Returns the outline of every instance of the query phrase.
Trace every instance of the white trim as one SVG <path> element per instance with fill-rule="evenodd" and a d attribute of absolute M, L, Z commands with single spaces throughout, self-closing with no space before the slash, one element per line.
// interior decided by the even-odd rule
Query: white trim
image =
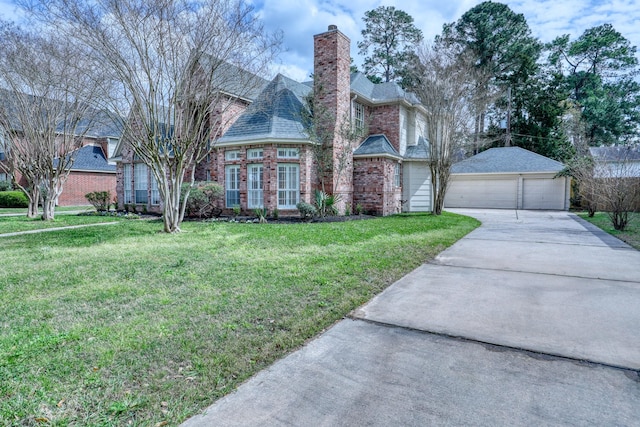
<path fill-rule="evenodd" d="M 379 158 L 385 158 L 394 160 L 403 161 L 404 160 L 402 156 L 398 156 L 384 153 L 386 154 L 368 154 L 354 155 L 353 158 L 356 159 Z"/>
<path fill-rule="evenodd" d="M 315 144 L 307 139 L 293 139 L 269 138 L 261 138 L 257 139 L 241 139 L 234 141 L 217 141 L 213 147 L 231 147 L 235 146 L 256 145 L 285 145 L 306 144 L 311 145 Z"/>

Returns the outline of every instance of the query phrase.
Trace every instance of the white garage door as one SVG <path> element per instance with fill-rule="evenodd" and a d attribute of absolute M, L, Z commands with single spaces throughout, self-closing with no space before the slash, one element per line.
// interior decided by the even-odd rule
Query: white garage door
<path fill-rule="evenodd" d="M 524 179 L 523 186 L 523 209 L 562 210 L 565 208 L 565 179 Z"/>
<path fill-rule="evenodd" d="M 484 179 L 480 178 L 470 179 L 460 179 L 452 178 L 445 197 L 445 207 L 452 208 L 498 208 L 515 209 L 517 206 L 517 178 L 501 179 Z"/>

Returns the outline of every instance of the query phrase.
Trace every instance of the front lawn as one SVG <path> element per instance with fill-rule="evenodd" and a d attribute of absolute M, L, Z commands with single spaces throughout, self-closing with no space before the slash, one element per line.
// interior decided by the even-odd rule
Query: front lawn
<path fill-rule="evenodd" d="M 580 213 L 579 216 L 595 225 L 610 234 L 616 237 L 637 249 L 640 250 L 640 213 L 630 213 L 628 226 L 622 231 L 615 230 L 609 218 L 606 213 L 598 212 L 592 217 L 590 219 L 586 213 Z"/>
<path fill-rule="evenodd" d="M 28 218 L 25 216 L 0 216 L 0 234 L 43 229 L 69 226 L 100 223 L 118 221 L 119 217 L 99 216 L 58 215 L 56 215 L 54 221 L 43 221 L 39 218 Z"/>
<path fill-rule="evenodd" d="M 82 206 L 67 206 L 61 207 L 59 206 L 55 208 L 56 215 L 62 213 L 64 214 L 70 212 L 76 213 L 77 212 L 86 212 L 95 211 L 95 207 L 88 205 L 84 205 Z M 23 214 L 26 216 L 27 212 L 27 208 L 0 208 L 0 214 Z M 39 211 L 42 213 L 42 210 Z"/>
<path fill-rule="evenodd" d="M 110 227 L 95 227 L 3 238 L 0 276 L 0 425 L 175 425 L 197 413 L 259 371 L 317 335 L 408 272 L 429 259 L 479 225 L 477 220 L 445 212 L 442 216 L 410 215 L 338 223 L 282 224 L 183 223 L 183 233 L 174 236 L 160 233 L 160 221 L 123 221 Z"/>

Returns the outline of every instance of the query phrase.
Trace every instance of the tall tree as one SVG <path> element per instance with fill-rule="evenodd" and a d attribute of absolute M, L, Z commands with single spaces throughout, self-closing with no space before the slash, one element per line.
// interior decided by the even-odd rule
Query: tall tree
<path fill-rule="evenodd" d="M 442 213 L 445 195 L 448 187 L 450 172 L 456 153 L 461 150 L 472 132 L 471 126 L 474 106 L 478 101 L 473 98 L 480 95 L 474 90 L 474 77 L 481 78 L 476 74 L 481 71 L 475 67 L 473 56 L 461 55 L 449 45 L 437 43 L 433 46 L 425 46 L 420 48 L 410 69 L 412 86 L 410 88 L 419 98 L 425 109 L 425 121 L 427 133 L 432 192 L 434 201 L 433 213 L 437 215 Z"/>
<path fill-rule="evenodd" d="M 422 33 L 414 24 L 414 19 L 407 13 L 392 6 L 382 6 L 366 12 L 363 20 L 366 28 L 361 32 L 363 40 L 357 44 L 361 55 L 365 55 L 364 72 L 373 82 L 382 82 L 397 81 L 402 78 L 403 71 L 413 55 L 414 49 L 422 40 Z"/>
<path fill-rule="evenodd" d="M 4 88 L 0 93 L 0 128 L 4 128 L 4 150 L 7 161 L 0 163 L 0 168 L 14 176 L 21 176 L 15 182 L 27 195 L 29 202 L 28 217 L 35 217 L 38 213 L 38 203 L 43 202 L 42 220 L 54 220 L 55 205 L 63 189 L 84 136 L 104 115 L 94 107 L 101 79 L 97 74 L 88 74 L 87 62 L 81 50 L 68 39 L 45 33 L 37 34 L 26 31 L 4 22 L 0 31 L 0 83 Z"/>
<path fill-rule="evenodd" d="M 640 121 L 640 86 L 636 79 L 639 70 L 635 47 L 609 24 L 604 24 L 587 30 L 573 42 L 567 35 L 556 38 L 550 45 L 551 52 L 550 61 L 565 78 L 565 82 L 571 100 L 581 112 L 580 118 L 584 121 L 586 135 L 590 145 L 624 143 L 637 138 Z"/>
<path fill-rule="evenodd" d="M 476 67 L 482 71 L 478 74 L 484 79 L 475 82 L 476 90 L 480 93 L 488 94 L 497 90 L 506 95 L 506 87 L 511 87 L 513 94 L 518 88 L 518 84 L 536 72 L 537 62 L 542 47 L 537 39 L 533 37 L 524 15 L 514 13 L 506 4 L 484 1 L 466 12 L 457 22 L 445 24 L 441 35 L 437 37 L 438 42 L 450 45 L 461 53 L 465 52 L 475 58 Z M 485 105 L 480 105 L 476 119 L 475 139 L 476 143 L 485 128 L 486 113 L 495 97 L 488 96 Z"/>
<path fill-rule="evenodd" d="M 195 165 L 204 159 L 213 147 L 212 143 L 242 111 L 237 108 L 238 100 L 248 99 L 262 82 L 254 74 L 264 74 L 279 45 L 279 37 L 265 33 L 254 10 L 241 0 L 98 0 L 91 2 L 80 0 L 32 0 L 30 9 L 37 17 L 82 43 L 91 53 L 96 65 L 107 69 L 116 87 L 105 100 L 110 107 L 129 117 L 124 126 L 124 135 L 138 158 L 148 165 L 157 183 L 163 206 L 164 232 L 179 232 L 189 192 L 181 192 L 183 182 L 195 183 Z"/>

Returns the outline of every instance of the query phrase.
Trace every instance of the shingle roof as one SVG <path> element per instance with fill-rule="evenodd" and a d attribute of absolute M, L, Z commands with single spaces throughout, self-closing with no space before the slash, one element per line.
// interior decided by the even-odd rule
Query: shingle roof
<path fill-rule="evenodd" d="M 371 82 L 363 73 L 358 72 L 351 74 L 351 91 L 373 103 L 388 102 L 390 101 L 405 100 L 413 104 L 417 104 L 420 102 L 413 93 L 404 91 L 396 82 L 387 82 L 376 84 Z"/>
<path fill-rule="evenodd" d="M 225 92 L 253 101 L 258 97 L 269 83 L 269 81 L 253 73 L 242 68 L 208 54 L 202 54 L 199 58 L 200 63 L 203 67 L 207 68 L 207 72 L 211 74 L 214 83 Z"/>
<path fill-rule="evenodd" d="M 110 165 L 107 160 L 101 147 L 97 146 L 88 145 L 77 150 L 75 154 L 75 160 L 71 169 L 73 171 L 89 171 L 116 172 L 116 165 Z"/>
<path fill-rule="evenodd" d="M 75 127 L 75 135 L 82 135 L 95 138 L 104 137 L 114 137 L 119 138 L 122 133 L 122 118 L 105 110 L 88 107 L 85 111 L 85 115 Z M 0 103 L 2 108 L 6 109 L 8 116 L 6 118 L 11 129 L 15 131 L 21 131 L 22 127 L 17 110 L 17 102 L 15 93 L 5 89 L 0 89 Z M 61 102 L 53 101 L 42 97 L 31 95 L 27 95 L 29 100 L 33 100 L 34 105 L 42 107 L 43 117 L 46 110 L 47 111 L 57 110 L 56 113 L 62 113 L 65 109 Z M 64 129 L 64 119 L 60 116 L 57 131 L 61 133 Z M 36 114 L 35 111 L 30 114 Z"/>
<path fill-rule="evenodd" d="M 418 139 L 418 140 L 416 145 L 407 146 L 405 154 L 405 159 L 410 160 L 427 160 L 429 157 L 429 149 L 427 141 L 421 136 Z"/>
<path fill-rule="evenodd" d="M 500 148 L 492 148 L 453 165 L 451 169 L 451 173 L 508 173 L 547 172 L 558 172 L 564 169 L 564 165 L 559 162 L 519 147 L 504 147 Z"/>
<path fill-rule="evenodd" d="M 396 157 L 400 157 L 399 153 L 395 149 L 384 134 L 376 134 L 368 137 L 354 152 L 354 156 L 375 156 L 390 155 Z"/>
<path fill-rule="evenodd" d="M 606 161 L 640 161 L 640 146 L 611 146 L 607 147 L 590 147 L 589 150 L 591 155 L 596 158 Z"/>
<path fill-rule="evenodd" d="M 302 123 L 302 113 L 305 106 L 305 97 L 312 91 L 311 87 L 278 74 L 269 84 L 260 95 L 218 141 L 222 143 L 259 139 L 308 139 L 308 135 L 304 131 Z"/>

